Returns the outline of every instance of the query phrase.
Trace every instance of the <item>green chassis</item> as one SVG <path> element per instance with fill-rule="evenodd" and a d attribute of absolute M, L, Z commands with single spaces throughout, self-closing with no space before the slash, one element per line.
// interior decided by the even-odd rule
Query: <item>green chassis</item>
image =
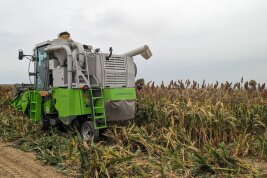
<path fill-rule="evenodd" d="M 47 116 L 51 115 L 56 116 L 60 120 L 66 125 L 71 124 L 72 120 L 78 116 L 89 116 L 86 118 L 93 120 L 95 124 L 95 129 L 106 128 L 105 104 L 104 103 L 109 101 L 130 100 L 136 100 L 136 92 L 135 88 L 99 88 L 100 95 L 96 96 L 93 94 L 95 89 L 90 89 L 86 90 L 78 89 L 53 88 L 44 96 L 41 91 L 35 90 L 27 90 L 21 93 L 14 98 L 11 104 L 15 109 L 29 115 L 32 120 L 36 122 L 40 122 L 43 115 L 47 115 Z M 100 126 L 96 124 L 96 119 L 101 119 L 102 123 L 105 123 Z"/>

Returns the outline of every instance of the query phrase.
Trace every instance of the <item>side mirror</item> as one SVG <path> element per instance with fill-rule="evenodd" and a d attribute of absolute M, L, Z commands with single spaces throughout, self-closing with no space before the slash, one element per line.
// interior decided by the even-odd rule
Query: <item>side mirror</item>
<path fill-rule="evenodd" d="M 19 49 L 19 54 L 18 59 L 21 60 L 22 60 L 24 56 L 23 51 L 24 50 Z"/>

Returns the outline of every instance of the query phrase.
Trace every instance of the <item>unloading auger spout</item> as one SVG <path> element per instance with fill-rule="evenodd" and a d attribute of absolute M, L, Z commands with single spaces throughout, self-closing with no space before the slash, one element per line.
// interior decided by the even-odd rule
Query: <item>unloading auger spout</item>
<path fill-rule="evenodd" d="M 124 56 L 128 56 L 132 57 L 140 54 L 140 55 L 146 59 L 146 60 L 150 58 L 152 55 L 152 53 L 148 45 L 145 45 L 143 46 L 130 51 L 123 54 L 121 55 Z"/>

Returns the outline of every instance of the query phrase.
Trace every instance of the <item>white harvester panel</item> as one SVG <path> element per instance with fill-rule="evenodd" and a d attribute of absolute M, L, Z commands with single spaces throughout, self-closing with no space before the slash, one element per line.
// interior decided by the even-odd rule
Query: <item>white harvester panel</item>
<path fill-rule="evenodd" d="M 62 67 L 60 68 L 56 68 L 52 70 L 53 76 L 53 85 L 54 87 L 58 87 L 67 86 L 67 69 L 66 67 Z"/>
<path fill-rule="evenodd" d="M 104 60 L 104 70 L 105 86 L 108 87 L 126 87 L 127 85 L 127 77 L 126 72 L 127 74 L 126 66 L 126 62 L 125 57 L 119 56 L 113 56 L 108 59 L 110 60 Z"/>
<path fill-rule="evenodd" d="M 109 54 L 100 54 L 96 55 L 92 54 L 92 55 L 88 56 L 88 63 L 90 74 L 90 76 L 95 76 L 90 79 L 91 84 L 97 84 L 96 80 L 100 83 L 102 87 L 106 88 L 115 88 L 128 87 L 130 88 L 135 87 L 135 71 L 133 59 L 132 57 L 117 55 L 112 55 L 107 61 L 106 56 Z"/>

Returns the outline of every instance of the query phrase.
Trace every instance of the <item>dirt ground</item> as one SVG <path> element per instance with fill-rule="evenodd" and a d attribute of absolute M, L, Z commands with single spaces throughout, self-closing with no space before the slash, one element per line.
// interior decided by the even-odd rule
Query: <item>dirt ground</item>
<path fill-rule="evenodd" d="M 9 145 L 5 143 L 3 143 L 0 139 L 0 178 L 22 177 L 27 178 L 33 178 L 37 177 L 41 178 L 45 177 L 54 178 L 63 178 L 68 177 L 59 173 L 52 167 L 48 166 L 44 166 L 40 161 L 36 160 L 35 155 L 32 153 L 27 153 L 17 149 L 13 148 Z"/>
<path fill-rule="evenodd" d="M 245 159 L 241 159 L 251 165 L 255 166 L 255 167 L 261 171 L 262 171 L 261 174 L 262 172 L 262 177 L 267 177 L 267 162 L 265 161 L 260 161 L 259 163 L 259 161 L 246 158 L 243 158 Z"/>

